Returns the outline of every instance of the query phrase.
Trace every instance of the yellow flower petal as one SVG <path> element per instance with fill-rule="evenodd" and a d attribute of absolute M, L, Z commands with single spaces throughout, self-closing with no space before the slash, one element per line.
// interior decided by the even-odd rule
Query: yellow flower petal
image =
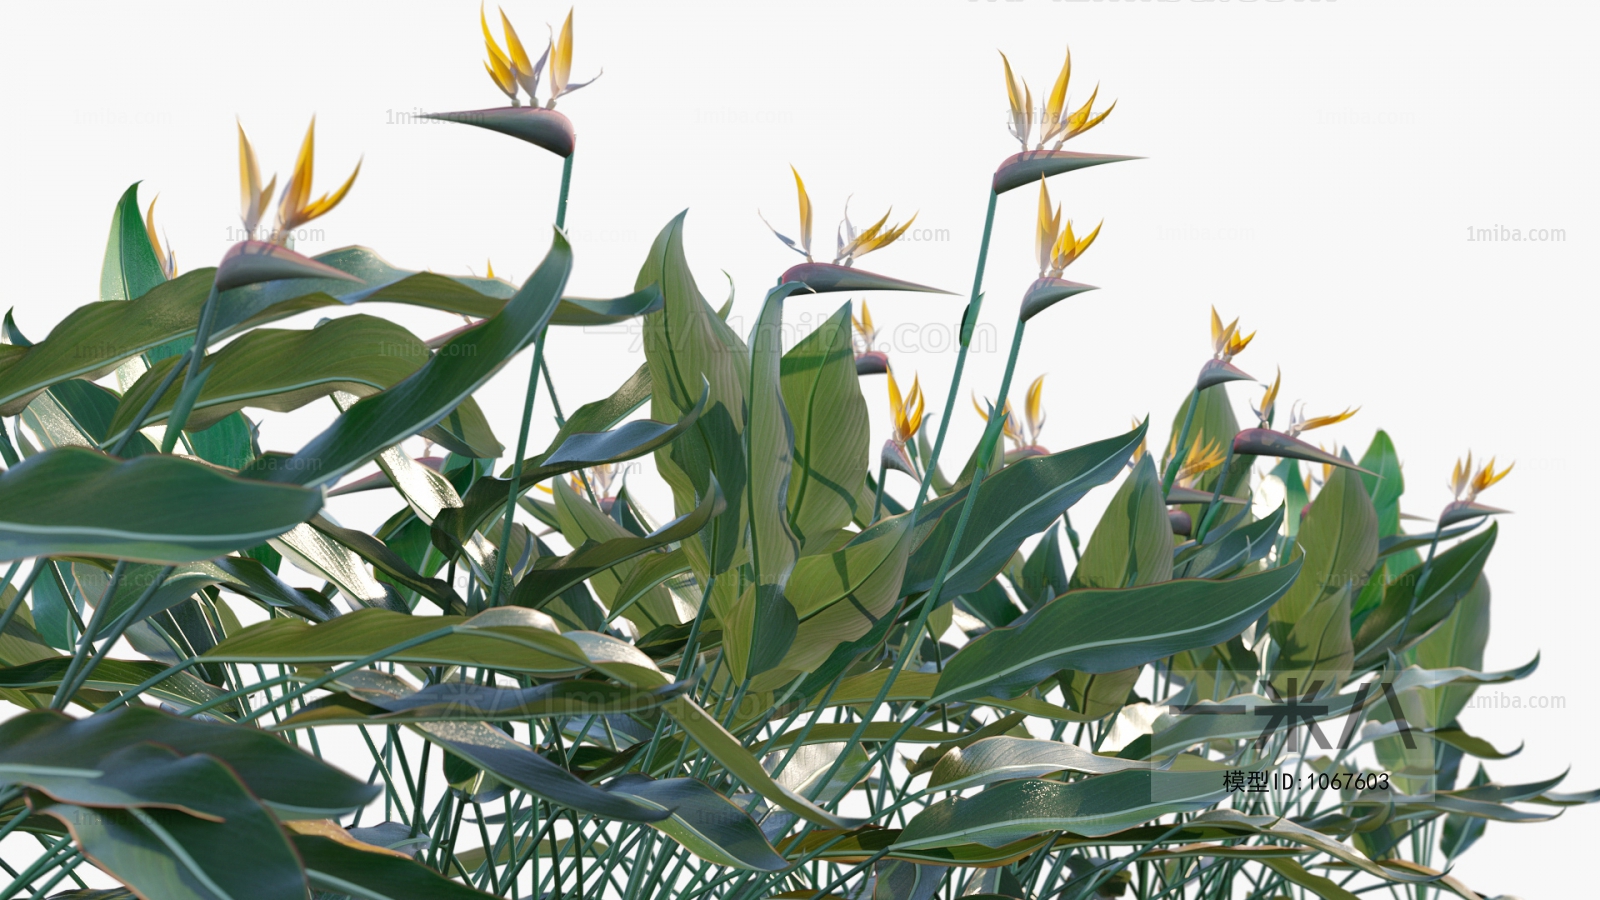
<path fill-rule="evenodd" d="M 506 43 L 511 63 L 518 73 L 523 75 L 532 74 L 533 70 L 533 64 L 509 19 L 501 8 L 500 13 Z"/>
<path fill-rule="evenodd" d="M 808 258 L 810 258 L 813 215 L 812 205 L 802 179 L 797 170 L 791 165 L 791 170 L 796 181 L 800 222 L 800 240 L 801 246 Z"/>
<path fill-rule="evenodd" d="M 551 53 L 551 74 L 554 93 L 558 95 L 564 93 L 570 79 L 573 50 L 573 10 L 569 8 L 569 13 L 565 20 L 559 36 L 556 40 Z"/>
<path fill-rule="evenodd" d="M 1046 108 L 1046 118 L 1053 124 L 1059 121 L 1065 104 L 1066 96 L 1071 73 L 1071 60 L 1070 49 L 1068 47 L 1064 62 L 1054 86 L 1048 98 Z"/>

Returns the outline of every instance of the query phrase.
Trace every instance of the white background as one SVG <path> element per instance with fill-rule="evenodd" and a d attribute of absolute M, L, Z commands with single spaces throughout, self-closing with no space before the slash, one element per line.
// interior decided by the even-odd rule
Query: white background
<path fill-rule="evenodd" d="M 1489 770 L 1502 783 L 1548 776 L 1572 765 L 1569 790 L 1600 785 L 1590 684 L 1598 615 L 1589 553 L 1595 424 L 1582 399 L 1592 393 L 1596 139 L 1593 5 L 1417 2 L 1086 2 L 942 0 L 918 3 L 587 3 L 578 9 L 575 79 L 606 75 L 559 104 L 580 131 L 569 225 L 578 260 L 570 292 L 593 297 L 626 294 L 655 232 L 686 207 L 689 253 L 704 293 L 718 304 L 732 276 L 745 329 L 763 290 L 796 258 L 767 233 L 755 211 L 793 233 L 792 162 L 806 178 L 817 207 L 817 244 L 826 247 L 847 194 L 858 223 L 893 207 L 947 240 L 904 241 L 869 258 L 863 267 L 965 293 L 971 284 L 990 170 L 1017 147 L 1006 131 L 999 48 L 1042 97 L 1069 43 L 1075 51 L 1074 107 L 1097 81 L 1117 111 L 1068 148 L 1148 157 L 1056 179 L 1054 194 L 1079 225 L 1107 222 L 1099 243 L 1067 274 L 1104 288 L 1037 319 L 1019 365 L 1019 383 L 1047 371 L 1045 444 L 1056 450 L 1125 430 L 1131 416 L 1152 413 L 1157 442 L 1205 355 L 1208 306 L 1261 333 L 1238 363 L 1261 378 L 1283 366 L 1283 403 L 1303 398 L 1314 415 L 1361 404 L 1355 419 L 1315 436 L 1363 448 L 1376 427 L 1390 431 L 1407 465 L 1406 511 L 1435 515 L 1452 461 L 1468 449 L 1518 465 L 1485 499 L 1512 509 L 1490 567 L 1495 593 L 1489 668 L 1511 667 L 1542 651 L 1541 670 L 1507 694 L 1560 696 L 1565 710 L 1469 710 L 1465 726 L 1498 745 L 1528 749 Z M 238 221 L 234 116 L 244 121 L 268 172 L 287 178 L 309 116 L 318 115 L 317 192 L 334 188 L 364 154 L 361 179 L 303 252 L 365 243 L 403 267 L 479 273 L 489 256 L 502 276 L 521 281 L 547 249 L 560 162 L 514 141 L 458 125 L 390 125 L 395 113 L 497 106 L 502 98 L 484 73 L 475 3 L 96 4 L 82 3 L 0 7 L 0 75 L 5 86 L 6 213 L 0 219 L 6 305 L 36 341 L 72 307 L 95 300 L 108 216 L 121 191 L 140 178 L 183 270 L 215 263 Z M 1572 896 L 1590 867 L 1597 811 L 1579 808 L 1551 825 L 1494 824 L 1456 873 L 1484 895 Z M 1002 197 L 986 286 L 992 351 L 973 354 L 969 384 L 994 392 L 1019 291 L 1032 277 L 1032 189 Z M 917 372 L 940 405 L 954 356 L 946 341 L 961 299 L 884 294 L 873 305 L 898 372 Z M 607 394 L 639 362 L 632 335 L 564 333 L 550 352 L 565 408 Z M 483 397 L 502 439 L 513 439 L 526 360 L 518 360 Z M 269 447 L 291 450 L 332 415 L 325 403 L 267 430 Z M 516 0 L 506 9 L 531 47 L 567 7 Z M 1561 242 L 1468 242 L 1468 228 L 1563 229 Z M 963 390 L 954 430 L 961 453 L 979 425 Z M 818 321 L 846 297 L 793 303 L 791 319 Z M 426 337 L 457 323 L 409 310 L 397 315 Z M 372 524 L 384 510 L 343 501 L 333 510 L 351 524 Z M 882 378 L 866 382 L 880 442 L 887 424 Z M 662 491 L 644 491 L 659 518 L 669 515 Z"/>

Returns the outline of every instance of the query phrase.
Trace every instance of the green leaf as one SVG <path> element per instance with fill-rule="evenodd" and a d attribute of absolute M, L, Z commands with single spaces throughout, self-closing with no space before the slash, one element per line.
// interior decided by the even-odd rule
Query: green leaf
<path fill-rule="evenodd" d="M 318 700 L 274 727 L 277 731 L 340 724 L 398 724 L 457 721 L 507 721 L 550 716 L 560 717 L 634 713 L 654 709 L 683 692 L 688 685 L 677 683 L 645 691 L 604 682 L 587 680 L 562 680 L 526 688 L 502 688 L 458 682 L 431 685 L 401 697 L 386 693 L 353 690 L 350 678 L 340 682 L 352 692 Z"/>
<path fill-rule="evenodd" d="M 1365 668 L 1381 662 L 1390 650 L 1404 650 L 1445 619 L 1476 582 L 1497 538 L 1498 524 L 1493 522 L 1485 531 L 1438 554 L 1431 564 L 1422 563 L 1402 574 L 1389 585 L 1379 606 L 1363 621 L 1354 638 L 1356 668 Z M 1418 583 L 1425 567 L 1430 569 L 1418 595 Z"/>
<path fill-rule="evenodd" d="M 976 591 L 998 574 L 1025 539 L 1043 530 L 1094 487 L 1115 478 L 1145 435 L 1144 424 L 1127 434 L 1051 455 L 1031 457 L 1009 465 L 984 480 L 943 589 L 942 597 Z M 928 535 L 912 552 L 902 593 L 929 590 L 953 534 L 968 487 L 929 502 L 917 527 Z"/>
<path fill-rule="evenodd" d="M 1171 580 L 1173 567 L 1173 549 L 1172 530 L 1161 488 L 1161 480 L 1150 454 L 1144 454 L 1111 501 L 1098 523 L 1071 578 L 1070 587 L 1123 588 Z"/>
<path fill-rule="evenodd" d="M 1291 564 L 1229 581 L 1187 579 L 1125 589 L 1082 589 L 1068 592 L 1008 628 L 995 630 L 973 640 L 945 665 L 933 702 L 944 702 L 991 694 L 1016 698 L 1053 673 L 1066 669 L 1102 674 L 1140 665 L 1183 651 L 1216 644 L 1242 631 L 1285 594 L 1301 567 Z"/>
<path fill-rule="evenodd" d="M 1410 660 L 1425 668 L 1438 669 L 1453 667 L 1481 670 L 1490 628 L 1490 589 L 1486 574 L 1480 573 L 1473 586 L 1438 627 L 1417 643 L 1407 655 Z M 1428 726 L 1449 726 L 1466 707 L 1475 691 L 1475 685 L 1466 684 L 1436 689 L 1428 693 L 1424 705 L 1430 717 Z"/>
<path fill-rule="evenodd" d="M 179 563 L 202 560 L 255 545 L 284 532 L 313 515 L 322 504 L 320 493 L 290 486 L 264 484 L 234 477 L 200 463 L 175 457 L 145 456 L 124 462 L 92 450 L 68 447 L 45 451 L 0 474 L 0 559 L 72 554 L 154 562 Z"/>
<path fill-rule="evenodd" d="M 802 543 L 801 554 L 812 552 L 817 542 L 854 519 L 858 512 L 856 499 L 864 490 L 869 464 L 868 414 L 854 363 L 849 304 L 844 305 L 817 329 L 799 341 L 781 360 L 781 393 L 794 429 L 794 471 L 789 481 L 788 504 L 790 527 Z"/>
<path fill-rule="evenodd" d="M 1222 780 L 1216 772 L 1184 772 L 1121 771 L 1068 783 L 1029 779 L 1003 784 L 971 797 L 955 797 L 931 805 L 911 819 L 895 843 L 896 849 L 920 849 L 971 843 L 997 847 L 1044 832 L 1063 831 L 1091 837 L 1109 834 L 1171 813 L 1192 811 L 1210 806 L 1224 795 Z"/>
<path fill-rule="evenodd" d="M 299 834 L 292 837 L 294 847 L 303 862 L 306 875 L 313 887 L 362 900 L 479 900 L 492 896 L 452 881 L 411 859 L 400 856 L 365 851 L 328 837 Z"/>
<path fill-rule="evenodd" d="M 122 693 L 130 690 L 167 669 L 164 664 L 145 660 L 108 659 L 100 660 L 82 686 L 87 689 Z M 0 687 L 20 689 L 53 689 L 60 684 L 70 664 L 67 657 L 54 657 L 0 670 Z M 187 672 L 178 672 L 146 689 L 146 694 L 183 707 L 201 705 L 222 696 L 223 692 Z M 220 710 L 223 715 L 234 715 L 232 705 L 223 705 Z"/>
<path fill-rule="evenodd" d="M 426 345 L 407 330 L 384 319 L 362 314 L 324 321 L 311 330 L 256 329 L 206 357 L 212 369 L 188 419 L 189 430 L 200 431 L 234 411 L 247 407 L 289 412 L 338 390 L 366 395 L 382 391 L 405 379 L 431 357 Z M 124 394 L 110 431 L 120 434 L 144 406 L 178 358 L 159 361 Z M 163 422 L 172 409 L 181 385 L 175 381 L 144 419 L 146 426 Z"/>
<path fill-rule="evenodd" d="M 723 500 L 713 481 L 713 491 L 693 510 L 645 537 L 636 537 L 630 534 L 598 542 L 585 541 L 564 557 L 541 557 L 517 585 L 511 596 L 511 603 L 536 609 L 566 589 L 613 567 L 669 544 L 686 540 L 704 528 L 723 508 Z M 567 485 L 558 483 L 556 487 L 558 504 L 582 503 Z"/>
<path fill-rule="evenodd" d="M 417 617 L 382 609 L 361 609 L 315 626 L 293 619 L 279 618 L 253 625 L 206 652 L 205 659 L 223 662 L 290 664 L 340 663 L 364 658 L 404 644 L 419 643 L 382 655 L 382 659 L 411 664 L 480 666 L 544 676 L 573 675 L 589 667 L 589 661 L 577 644 L 555 632 L 547 616 L 532 610 L 505 607 L 488 610 L 468 620 L 458 616 Z"/>
<path fill-rule="evenodd" d="M 655 780 L 645 775 L 628 774 L 613 780 L 604 787 L 607 791 L 632 798 L 646 805 L 671 812 L 670 817 L 650 824 L 701 858 L 717 865 L 756 871 L 780 871 L 788 867 L 787 861 L 777 853 L 758 826 L 743 810 L 701 782 L 688 778 Z"/>
<path fill-rule="evenodd" d="M 1281 692 L 1304 694 L 1308 685 L 1319 682 L 1336 687 L 1349 677 L 1353 653 L 1350 641 L 1350 609 L 1353 598 L 1364 585 L 1378 558 L 1378 519 L 1371 500 L 1358 474 L 1337 467 L 1312 503 L 1299 532 L 1297 545 L 1304 559 L 1300 577 L 1269 614 L 1269 632 L 1280 648 L 1273 680 Z M 1297 688 L 1288 688 L 1289 679 L 1294 679 Z"/>
<path fill-rule="evenodd" d="M 483 324 L 452 339 L 413 374 L 387 390 L 358 402 L 290 459 L 260 461 L 245 471 L 264 480 L 313 485 L 329 484 L 372 458 L 380 451 L 439 422 L 465 400 L 543 330 L 557 302 L 571 267 L 572 254 L 564 236 L 556 232 L 552 248 L 542 263 L 503 310 Z"/>
<path fill-rule="evenodd" d="M 558 475 L 584 468 L 634 459 L 669 445 L 691 430 L 706 407 L 709 391 L 707 384 L 702 381 L 699 400 L 685 411 L 683 416 L 670 424 L 649 419 L 632 421 L 608 431 L 592 432 L 572 431 L 557 435 L 558 443 L 544 454 L 524 460 L 519 468 L 519 489 L 525 491 L 540 482 Z M 461 507 L 441 509 L 434 523 L 435 541 L 445 550 L 452 543 L 463 547 L 484 523 L 503 512 L 509 492 L 512 472 L 508 469 L 503 479 L 490 476 L 478 478 L 462 498 Z M 597 413 L 588 420 L 595 424 L 605 415 Z M 576 413 L 568 427 L 578 420 Z M 697 503 L 689 506 L 685 511 L 694 509 Z M 586 406 L 579 413 L 591 409 Z"/>
<path fill-rule="evenodd" d="M 325 818 L 358 810 L 379 793 L 378 788 L 361 783 L 332 766 L 299 751 L 274 736 L 257 729 L 182 718 L 150 708 L 123 707 L 113 712 L 75 720 L 55 711 L 30 711 L 0 724 L 0 782 L 29 784 L 48 778 L 107 779 L 132 791 L 122 779 L 137 778 L 138 771 L 109 758 L 127 749 L 153 742 L 182 757 L 213 757 L 226 765 L 251 793 L 284 819 Z M 204 803 L 206 791 L 201 790 L 190 802 Z"/>
<path fill-rule="evenodd" d="M 964 748 L 954 748 L 944 755 L 934 767 L 928 785 L 929 790 L 960 790 L 1006 780 L 1041 777 L 1048 774 L 1065 771 L 1094 775 L 1130 770 L 1151 768 L 1149 763 L 1099 755 L 1074 745 L 1059 742 L 1007 736 L 996 736 L 982 739 Z"/>
<path fill-rule="evenodd" d="M 707 496 L 713 476 L 731 502 L 699 539 L 683 544 L 699 583 L 705 584 L 710 575 L 726 571 L 740 548 L 747 528 L 747 475 L 742 429 L 745 417 L 750 369 L 749 349 L 707 303 L 695 283 L 683 250 L 683 224 L 686 213 L 680 213 L 658 234 L 635 285 L 659 284 L 665 301 L 663 309 L 644 318 L 643 343 L 652 383 L 651 416 L 664 422 L 682 419 L 704 393 L 707 397 L 705 409 L 681 438 L 656 451 L 657 469 L 672 489 L 677 515 L 685 514 Z M 730 597 L 738 588 L 724 580 Z"/>
<path fill-rule="evenodd" d="M 786 591 L 799 619 L 797 637 L 779 663 L 753 686 L 759 689 L 774 688 L 799 674 L 813 672 L 839 646 L 867 635 L 884 617 L 892 615 L 899 597 L 910 545 L 909 515 L 904 514 L 886 519 L 853 537 L 845 546 L 833 552 L 800 557 Z"/>
<path fill-rule="evenodd" d="M 126 301 L 136 299 L 167 280 L 161 265 L 155 254 L 143 219 L 140 213 L 137 197 L 139 182 L 135 182 L 123 193 L 114 210 L 100 277 L 100 301 Z"/>

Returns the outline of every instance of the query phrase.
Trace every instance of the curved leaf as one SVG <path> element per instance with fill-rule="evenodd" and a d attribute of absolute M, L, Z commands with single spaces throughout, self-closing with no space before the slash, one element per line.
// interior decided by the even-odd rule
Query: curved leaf
<path fill-rule="evenodd" d="M 1116 477 L 1143 438 L 1147 427 L 1143 424 L 1127 434 L 1054 454 L 1027 458 L 1009 465 L 984 480 L 943 589 L 942 596 L 972 593 L 991 580 L 1005 565 L 1025 539 L 1044 530 L 1091 489 Z M 928 535 L 912 552 L 902 593 L 929 590 L 956 527 L 960 506 L 965 500 L 967 487 L 928 503 L 917 528 Z"/>
<path fill-rule="evenodd" d="M 245 406 L 282 412 L 293 410 L 338 390 L 364 395 L 384 390 L 409 376 L 431 356 L 425 345 L 407 330 L 386 320 L 363 314 L 325 321 L 309 331 L 262 329 L 251 331 L 206 358 L 211 371 L 191 411 L 187 427 L 195 432 Z M 119 435 L 132 421 L 179 358 L 174 356 L 156 363 L 123 396 L 109 432 Z M 175 381 L 144 419 L 146 427 L 166 420 L 182 387 Z"/>
<path fill-rule="evenodd" d="M 289 459 L 260 461 L 245 471 L 253 476 L 272 481 L 314 485 L 329 484 L 397 442 L 437 423 L 455 409 L 542 331 L 554 309 L 571 267 L 572 256 L 566 238 L 558 231 L 549 254 L 505 308 L 484 324 L 453 339 L 409 377 L 385 391 L 356 403 L 328 428 Z"/>
<path fill-rule="evenodd" d="M 1149 763 L 1099 755 L 1074 745 L 1058 742 L 1006 736 L 996 736 L 980 740 L 964 748 L 954 748 L 942 757 L 932 770 L 928 790 L 958 790 L 1005 780 L 1040 777 L 1054 772 L 1067 771 L 1096 775 L 1126 770 L 1151 768 Z"/>
<path fill-rule="evenodd" d="M 894 844 L 897 849 L 917 849 L 976 843 L 995 848 L 1044 832 L 1061 831 L 1090 837 L 1106 835 L 1175 812 L 1185 812 L 1206 808 L 1224 796 L 1222 780 L 1216 772 L 1184 772 L 1122 771 L 1068 783 L 1027 779 L 1003 784 L 971 797 L 955 797 L 931 805 L 911 819 Z"/>
<path fill-rule="evenodd" d="M 688 778 L 655 780 L 643 775 L 629 774 L 615 779 L 604 787 L 607 791 L 630 797 L 644 804 L 672 812 L 670 817 L 650 824 L 703 859 L 718 865 L 757 871 L 779 871 L 788 867 L 787 861 L 777 853 L 755 822 L 743 810 L 701 782 Z"/>
<path fill-rule="evenodd" d="M 1216 644 L 1242 631 L 1283 595 L 1298 574 L 1300 565 L 1291 564 L 1229 581 L 1187 579 L 1125 589 L 1085 589 L 1067 592 L 1012 626 L 989 632 L 972 641 L 945 665 L 933 702 L 963 699 L 990 693 L 1015 698 L 1060 669 L 1105 673 L 1140 665 L 1183 651 Z"/>
<path fill-rule="evenodd" d="M 171 456 L 145 456 L 124 462 L 97 451 L 68 447 L 45 451 L 0 474 L 0 559 L 53 555 L 83 555 L 162 563 L 190 563 L 259 544 L 310 518 L 322 505 L 321 493 L 291 486 L 266 484 L 237 478 L 204 464 Z"/>

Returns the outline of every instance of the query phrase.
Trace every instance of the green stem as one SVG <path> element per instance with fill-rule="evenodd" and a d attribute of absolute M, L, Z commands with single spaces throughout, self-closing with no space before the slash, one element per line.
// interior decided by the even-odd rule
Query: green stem
<path fill-rule="evenodd" d="M 983 295 L 981 291 L 996 209 L 998 194 L 991 190 L 971 296 L 963 317 L 960 336 L 960 347 L 939 428 L 913 507 L 909 527 L 914 527 L 937 468 L 955 406 L 973 332 L 982 307 Z"/>
<path fill-rule="evenodd" d="M 487 604 L 489 608 L 497 607 L 508 566 L 508 556 L 517 500 L 522 491 L 521 474 L 541 366 L 543 361 L 545 333 L 541 332 L 536 339 L 534 357 L 531 367 L 525 396 L 521 422 L 512 464 L 512 468 L 501 538 L 496 559 L 496 574 Z"/>
<path fill-rule="evenodd" d="M 152 582 L 140 596 L 127 613 L 117 619 L 103 637 L 101 648 L 90 658 L 78 676 L 67 696 L 70 697 L 77 692 L 88 679 L 92 672 L 99 666 L 128 628 L 142 619 L 144 610 L 176 566 L 166 566 L 157 573 Z"/>
<path fill-rule="evenodd" d="M 886 475 L 886 465 L 882 460 L 880 463 L 875 494 L 875 501 L 873 511 L 868 524 L 875 524 L 882 508 L 882 503 L 884 495 Z"/>
<path fill-rule="evenodd" d="M 1194 539 L 1197 544 L 1203 544 L 1204 538 L 1212 523 L 1217 512 L 1221 505 L 1220 499 L 1225 487 L 1234 455 L 1231 444 L 1217 479 L 1212 499 L 1207 505 L 1201 521 L 1195 531 Z"/>
<path fill-rule="evenodd" d="M 47 562 L 46 558 L 39 558 L 30 572 L 0 617 L 0 634 L 3 634 L 18 611 Z M 19 559 L 13 563 L 7 573 L 3 583 L 0 583 L 0 596 L 10 582 L 22 561 Z"/>
<path fill-rule="evenodd" d="M 115 565 L 107 586 L 81 636 L 73 656 L 52 700 L 50 709 L 61 710 L 75 691 L 74 683 L 77 679 L 78 671 L 87 658 L 106 616 L 109 612 L 117 589 L 126 572 L 128 562 L 120 559 Z"/>
<path fill-rule="evenodd" d="M 2 418 L 0 418 L 0 455 L 4 460 L 8 468 L 18 465 L 20 461 L 18 454 L 11 440 Z"/>
<path fill-rule="evenodd" d="M 182 385 L 178 394 L 179 400 L 168 420 L 161 447 L 161 453 L 170 453 L 182 432 L 190 411 L 182 401 L 194 380 L 200 376 L 200 370 L 214 325 L 219 294 L 214 283 L 202 310 L 193 345 L 190 349 Z M 174 364 L 174 372 L 179 365 Z"/>
<path fill-rule="evenodd" d="M 136 414 L 133 420 L 107 452 L 113 456 L 120 456 L 126 445 L 140 429 L 161 398 L 165 396 L 192 352 L 192 348 L 174 363 L 155 390 Z"/>
<path fill-rule="evenodd" d="M 1169 459 L 1162 483 L 1163 497 L 1170 492 L 1188 448 L 1188 443 L 1197 407 L 1200 390 L 1197 386 L 1191 393 L 1177 442 L 1174 446 L 1173 456 Z"/>

